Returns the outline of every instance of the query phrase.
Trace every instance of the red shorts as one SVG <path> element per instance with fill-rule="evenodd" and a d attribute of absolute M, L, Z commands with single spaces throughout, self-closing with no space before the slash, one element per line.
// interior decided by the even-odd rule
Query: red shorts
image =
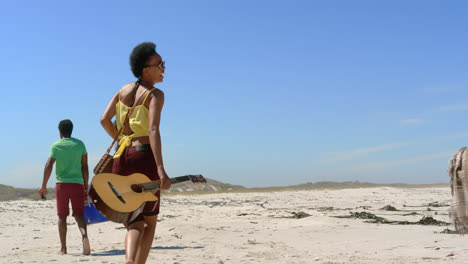
<path fill-rule="evenodd" d="M 56 196 L 57 210 L 57 215 L 60 217 L 65 217 L 69 215 L 69 202 L 71 199 L 72 208 L 73 212 L 72 216 L 84 216 L 84 212 L 85 192 L 83 184 L 73 183 L 56 183 L 55 192 Z"/>
<path fill-rule="evenodd" d="M 145 175 L 153 181 L 160 179 L 157 172 L 157 168 L 151 148 L 149 144 L 145 144 L 147 145 L 131 146 L 126 148 L 123 154 L 119 157 L 114 159 L 112 173 L 117 174 L 123 176 L 128 176 L 134 173 L 141 173 Z M 158 197 L 158 200 L 154 202 L 147 202 L 142 212 L 133 222 L 140 220 L 143 220 L 143 215 L 148 216 L 158 215 L 160 208 L 160 190 L 153 194 Z"/>

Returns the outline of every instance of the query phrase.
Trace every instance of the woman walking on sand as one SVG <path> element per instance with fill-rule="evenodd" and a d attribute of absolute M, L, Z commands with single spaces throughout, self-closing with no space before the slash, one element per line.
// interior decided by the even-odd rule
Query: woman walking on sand
<path fill-rule="evenodd" d="M 118 129 L 124 126 L 120 136 L 119 147 L 115 155 L 112 172 L 123 176 L 127 176 L 134 173 L 142 173 L 152 180 L 161 180 L 161 189 L 169 189 L 171 185 L 163 164 L 159 126 L 161 113 L 164 103 L 164 92 L 152 86 L 163 81 L 165 69 L 165 63 L 156 51 L 156 45 L 150 42 L 146 42 L 138 45 L 134 48 L 130 56 L 131 71 L 138 80 L 124 85 L 112 98 L 101 117 L 101 124 L 108 134 L 113 138 L 117 137 Z M 154 237 L 160 203 L 159 199 L 154 202 L 147 202 L 143 211 L 134 221 L 125 224 L 127 231 L 125 239 L 126 263 L 145 263 L 150 251 Z M 135 106 L 125 125 L 126 116 L 134 104 Z M 115 115 L 117 128 L 113 125 L 112 119 Z M 159 190 L 154 194 L 160 199 Z"/>

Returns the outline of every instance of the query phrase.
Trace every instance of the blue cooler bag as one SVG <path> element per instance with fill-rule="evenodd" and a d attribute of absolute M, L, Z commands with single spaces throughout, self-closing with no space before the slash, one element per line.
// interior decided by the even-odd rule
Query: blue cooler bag
<path fill-rule="evenodd" d="M 88 196 L 86 202 L 85 200 L 84 215 L 85 219 L 88 225 L 91 224 L 103 222 L 108 221 L 96 208 L 92 202 L 90 197 Z"/>

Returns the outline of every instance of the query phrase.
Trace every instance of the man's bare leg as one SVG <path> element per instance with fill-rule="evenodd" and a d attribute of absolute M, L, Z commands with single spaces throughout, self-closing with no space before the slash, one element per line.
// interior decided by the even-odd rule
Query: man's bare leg
<path fill-rule="evenodd" d="M 144 222 L 142 221 L 138 221 L 127 226 L 127 234 L 125 239 L 126 255 L 126 259 L 125 264 L 131 264 L 135 263 L 135 258 L 141 238 L 141 233 L 143 232 L 144 228 Z"/>
<path fill-rule="evenodd" d="M 64 217 L 60 217 L 59 215 L 58 225 L 60 240 L 61 244 L 61 248 L 59 252 L 56 252 L 61 255 L 67 254 L 66 240 L 67 228 L 66 216 Z"/>
<path fill-rule="evenodd" d="M 89 240 L 87 234 L 87 224 L 85 219 L 84 216 L 75 216 L 75 219 L 78 225 L 80 232 L 82 236 L 83 248 L 83 255 L 90 255 L 90 245 Z"/>
<path fill-rule="evenodd" d="M 156 227 L 157 219 L 157 215 L 154 216 L 144 216 L 144 222 L 145 224 L 144 229 L 138 248 L 136 256 L 136 260 L 135 263 L 138 264 L 145 264 L 150 251 L 154 237 Z"/>

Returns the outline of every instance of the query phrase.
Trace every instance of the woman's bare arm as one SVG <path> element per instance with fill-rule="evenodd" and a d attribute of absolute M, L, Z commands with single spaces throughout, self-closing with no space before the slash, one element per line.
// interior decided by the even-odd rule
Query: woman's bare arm
<path fill-rule="evenodd" d="M 118 132 L 117 130 L 112 123 L 112 119 L 115 115 L 116 114 L 115 110 L 115 106 L 117 103 L 119 99 L 119 93 L 116 93 L 108 104 L 100 119 L 101 124 L 105 130 L 112 138 L 116 138 L 118 136 Z"/>
<path fill-rule="evenodd" d="M 151 99 L 149 103 L 149 139 L 151 147 L 157 166 L 158 175 L 161 179 L 161 189 L 169 189 L 171 185 L 169 178 L 166 173 L 164 168 L 162 154 L 160 130 L 159 129 L 161 113 L 164 103 L 164 93 L 158 89 L 151 92 Z"/>

